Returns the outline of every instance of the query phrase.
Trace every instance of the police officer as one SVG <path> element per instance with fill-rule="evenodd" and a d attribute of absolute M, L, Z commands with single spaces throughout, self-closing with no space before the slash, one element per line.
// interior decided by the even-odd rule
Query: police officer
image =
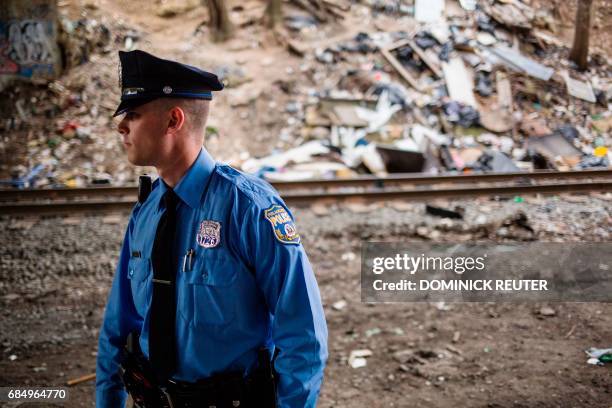
<path fill-rule="evenodd" d="M 98 407 L 121 407 L 125 405 L 126 341 L 133 334 L 136 346 L 153 375 L 144 382 L 161 390 L 161 406 L 216 406 L 267 407 L 314 407 L 320 390 L 327 353 L 327 330 L 317 284 L 290 212 L 275 190 L 265 182 L 214 161 L 202 145 L 212 91 L 220 91 L 224 87 L 215 75 L 191 66 L 159 58 L 139 50 L 120 53 L 122 97 L 115 115 L 124 115 L 118 126 L 129 161 L 133 164 L 155 166 L 160 176 L 152 185 L 151 192 L 134 207 L 126 232 L 100 332 L 96 376 L 96 399 Z M 268 384 L 258 383 L 256 373 L 271 360 L 261 361 L 261 349 L 273 356 L 275 402 L 268 403 L 260 393 Z M 154 405 L 139 397 L 135 401 L 146 406 Z"/>

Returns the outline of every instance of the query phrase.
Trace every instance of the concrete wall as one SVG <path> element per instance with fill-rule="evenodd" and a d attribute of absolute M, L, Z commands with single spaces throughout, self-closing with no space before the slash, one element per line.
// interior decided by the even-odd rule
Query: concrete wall
<path fill-rule="evenodd" d="M 56 78 L 61 72 L 61 54 L 57 43 L 58 29 L 57 0 L 0 0 L 0 90 L 9 81 L 15 79 L 23 79 L 27 80 Z"/>

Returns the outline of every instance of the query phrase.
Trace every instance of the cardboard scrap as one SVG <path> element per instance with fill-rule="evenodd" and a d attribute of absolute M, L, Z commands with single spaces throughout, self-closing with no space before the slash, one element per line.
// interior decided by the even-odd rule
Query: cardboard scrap
<path fill-rule="evenodd" d="M 563 137 L 562 135 L 556 133 L 545 136 L 532 136 L 528 138 L 527 143 L 528 148 L 532 149 L 540 153 L 552 163 L 553 163 L 558 159 L 565 164 L 573 167 L 579 163 L 582 155 L 581 151 Z"/>
<path fill-rule="evenodd" d="M 332 110 L 329 115 L 334 125 L 354 127 L 364 127 L 368 126 L 368 122 L 364 119 L 360 118 L 357 112 L 357 105 L 338 104 L 333 106 Z"/>
<path fill-rule="evenodd" d="M 501 133 L 511 130 L 513 126 L 512 107 L 513 102 L 511 84 L 506 74 L 497 70 L 496 76 L 497 102 L 491 104 L 487 106 L 481 106 L 479 110 L 480 116 L 480 121 L 483 127 L 492 132 Z"/>
<path fill-rule="evenodd" d="M 567 90 L 570 95 L 589 102 L 594 103 L 597 101 L 592 88 L 590 82 L 586 81 L 585 82 L 575 79 L 571 78 L 567 72 L 563 72 L 563 76 L 566 82 Z"/>
<path fill-rule="evenodd" d="M 442 67 L 447 89 L 451 99 L 455 101 L 469 105 L 473 107 L 477 107 L 477 105 L 473 92 L 474 85 L 473 80 L 460 57 L 456 57 L 447 62 L 443 62 Z"/>

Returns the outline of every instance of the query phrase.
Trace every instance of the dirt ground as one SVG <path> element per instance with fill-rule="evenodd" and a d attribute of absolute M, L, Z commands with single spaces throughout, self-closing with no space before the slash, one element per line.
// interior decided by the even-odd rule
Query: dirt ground
<path fill-rule="evenodd" d="M 294 211 L 319 283 L 329 329 L 329 359 L 318 407 L 590 407 L 607 408 L 612 407 L 612 366 L 598 367 L 586 364 L 586 347 L 609 347 L 612 336 L 612 305 L 600 303 L 446 303 L 362 304 L 360 297 L 360 245 L 363 240 L 407 241 L 430 236 L 446 242 L 474 237 L 494 240 L 503 219 L 520 208 L 528 218 L 539 241 L 609 241 L 612 209 L 609 201 L 577 197 L 570 201 L 533 199 L 522 203 L 485 201 L 452 203 L 466 208 L 466 220 L 453 222 L 425 215 L 421 203 L 395 210 L 389 207 L 307 208 Z M 3 352 L 0 362 L 0 385 L 42 386 L 63 385 L 67 380 L 94 372 L 98 330 L 125 222 L 127 216 L 107 216 L 34 219 L 3 219 L 0 226 L 7 232 L 1 254 L 3 275 L 0 290 Z M 70 407 L 90 407 L 95 399 L 93 381 L 71 387 Z M 352 350 L 371 349 L 366 367 L 352 368 L 347 361 Z M 489 213 L 487 226 L 475 226 L 474 219 Z"/>
<path fill-rule="evenodd" d="M 445 407 L 612 408 L 612 366 L 598 367 L 587 364 L 584 350 L 590 347 L 612 347 L 612 305 L 596 303 L 365 304 L 360 301 L 359 253 L 362 240 L 382 237 L 399 241 L 422 238 L 422 228 L 444 240 L 478 233 L 479 229 L 448 228 L 427 217 L 417 205 L 413 210 L 374 209 L 364 212 L 343 208 L 297 210 L 298 224 L 319 283 L 329 328 L 329 359 L 319 407 Z M 0 218 L 0 385 L 29 386 L 52 386 L 94 372 L 98 331 L 127 216 L 112 216 L 24 219 Z M 247 87 L 263 90 L 253 105 L 234 107 L 231 102 L 245 93 L 245 87 L 227 89 L 215 99 L 209 123 L 221 132 L 207 141 L 207 147 L 218 160 L 238 161 L 243 151 L 255 156 L 291 146 L 292 142 L 279 139 L 279 131 L 291 117 L 283 110 L 290 97 L 280 89 L 287 86 L 316 87 L 322 79 L 300 71 L 303 60 L 292 55 L 261 25 L 246 26 L 233 40 L 223 44 L 210 43 L 206 31 L 193 34 L 208 14 L 201 6 L 167 19 L 156 14 L 160 1 L 60 0 L 61 11 L 75 19 L 86 13 L 88 18 L 104 18 L 143 34 L 136 47 L 205 67 L 229 66 L 242 68 L 253 79 Z M 561 204 L 556 200 L 524 204 L 540 241 L 612 241 L 612 210 L 609 202 L 589 198 Z M 355 36 L 360 30 L 401 29 L 393 17 L 382 15 L 375 21 L 360 21 L 357 14 L 341 24 L 330 24 L 311 34 L 310 48 Z M 120 94 L 116 82 L 116 55 L 114 51 L 76 69 L 69 75 L 91 77 L 92 71 L 105 86 L 99 98 L 113 106 Z M 104 108 L 93 129 L 99 140 L 85 148 L 107 153 L 100 171 L 117 169 L 120 145 L 109 147 L 115 137 L 109 109 Z M 612 36 L 609 0 L 596 0 L 592 50 L 610 55 Z M 531 5 L 554 10 L 560 38 L 569 45 L 574 2 L 533 0 Z M 94 384 L 90 381 L 70 388 L 69 408 L 94 406 Z M 456 202 L 476 215 L 497 216 L 501 204 L 493 202 Z M 22 154 L 31 135 L 23 131 L 23 146 L 2 151 L 3 163 L 34 161 Z M 347 363 L 351 350 L 371 349 L 365 368 L 353 368 Z M 233 1 L 233 19 L 245 13 L 236 8 L 241 2 Z M 553 316 L 539 313 L 544 306 L 553 308 Z M 343 308 L 333 306 L 342 299 L 347 303 Z M 82 161 L 92 160 L 86 149 Z M 23 404 L 19 407 L 39 407 L 44 405 Z"/>

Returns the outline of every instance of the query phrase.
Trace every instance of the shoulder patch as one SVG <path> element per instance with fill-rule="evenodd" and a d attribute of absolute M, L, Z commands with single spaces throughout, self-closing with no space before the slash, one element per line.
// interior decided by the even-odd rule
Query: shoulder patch
<path fill-rule="evenodd" d="M 300 236 L 297 231 L 295 224 L 285 208 L 281 205 L 275 204 L 264 211 L 265 218 L 271 223 L 275 237 L 279 242 L 287 244 L 300 244 Z"/>

